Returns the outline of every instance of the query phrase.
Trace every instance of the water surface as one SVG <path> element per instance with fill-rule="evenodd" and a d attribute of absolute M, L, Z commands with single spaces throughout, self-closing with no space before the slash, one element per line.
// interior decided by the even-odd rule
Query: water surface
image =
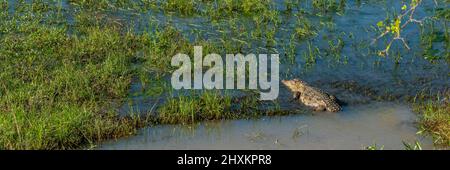
<path fill-rule="evenodd" d="M 161 125 L 142 129 L 137 136 L 107 142 L 99 146 L 98 149 L 125 149 L 138 150 L 181 149 L 213 149 L 222 149 L 226 150 L 235 149 L 255 150 L 266 149 L 274 150 L 278 149 L 299 150 L 345 149 L 358 150 L 375 144 L 386 149 L 404 149 L 403 141 L 411 143 L 420 141 L 424 149 L 433 149 L 432 140 L 416 135 L 416 114 L 411 112 L 411 108 L 405 105 L 396 103 L 372 103 L 353 107 L 346 107 L 344 112 L 336 113 L 324 113 L 304 114 L 276 117 L 266 117 L 254 120 L 228 120 L 212 122 L 206 122 L 191 126 L 181 125 Z"/>

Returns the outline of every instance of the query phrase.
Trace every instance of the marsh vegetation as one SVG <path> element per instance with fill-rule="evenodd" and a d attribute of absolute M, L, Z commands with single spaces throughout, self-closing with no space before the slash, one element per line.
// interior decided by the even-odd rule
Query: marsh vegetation
<path fill-rule="evenodd" d="M 255 90 L 225 91 L 172 90 L 168 78 L 174 69 L 170 64 L 172 56 L 178 53 L 185 53 L 192 56 L 194 46 L 203 46 L 204 53 L 232 54 L 241 53 L 279 53 L 281 58 L 281 79 L 300 77 L 335 94 L 350 106 L 368 104 L 372 101 L 391 101 L 413 105 L 419 116 L 419 130 L 424 135 L 432 135 L 436 144 L 450 146 L 449 80 L 450 44 L 448 27 L 449 17 L 449 0 L 424 1 L 364 0 L 351 1 L 341 0 L 288 0 L 284 1 L 256 0 L 134 0 L 127 1 L 89 0 L 0 0 L 0 149 L 75 149 L 87 146 L 94 146 L 103 141 L 135 134 L 140 127 L 158 124 L 190 124 L 208 120 L 247 119 L 265 116 L 311 113 L 307 109 L 296 107 L 289 103 L 289 95 L 285 90 L 277 101 L 269 102 L 258 101 Z"/>

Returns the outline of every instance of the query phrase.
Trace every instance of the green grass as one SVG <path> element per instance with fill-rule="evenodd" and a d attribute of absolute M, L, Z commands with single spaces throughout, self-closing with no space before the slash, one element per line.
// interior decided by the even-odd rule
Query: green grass
<path fill-rule="evenodd" d="M 214 52 L 231 53 L 264 52 L 275 50 L 283 41 L 278 34 L 289 34 L 286 39 L 291 43 L 286 47 L 290 63 L 295 63 L 296 55 L 303 55 L 308 66 L 314 65 L 321 54 L 321 48 L 312 39 L 316 38 L 322 29 L 306 19 L 315 12 L 317 16 L 333 12 L 342 13 L 346 5 L 346 0 L 312 0 L 312 13 L 302 6 L 302 0 L 285 1 L 286 11 L 279 11 L 271 0 L 153 0 L 149 1 L 69 0 L 70 8 L 63 8 L 61 1 L 29 1 L 18 0 L 14 6 L 15 12 L 10 11 L 12 5 L 5 0 L 0 0 L 0 70 L 0 135 L 0 149 L 74 149 L 90 145 L 95 145 L 99 142 L 133 134 L 137 128 L 144 126 L 148 123 L 191 123 L 208 120 L 256 117 L 268 115 L 281 115 L 289 113 L 281 109 L 279 102 L 272 103 L 267 110 L 258 109 L 265 106 L 252 94 L 238 100 L 217 92 L 207 92 L 191 96 L 169 97 L 166 102 L 157 109 L 158 113 L 154 120 L 147 117 L 131 116 L 122 118 L 118 116 L 117 106 L 122 105 L 129 96 L 131 83 L 140 82 L 142 86 L 142 93 L 149 96 L 160 95 L 169 87 L 164 79 L 174 69 L 170 65 L 171 56 L 181 52 L 192 56 L 193 45 L 203 45 L 205 54 Z M 448 108 L 433 104 L 425 105 L 419 109 L 423 114 L 422 122 L 423 128 L 432 133 L 438 143 L 448 143 Z M 194 41 L 172 23 L 172 15 L 181 19 L 201 17 L 211 21 L 211 28 L 217 31 L 217 35 L 201 34 L 202 30 L 193 30 L 197 35 Z M 433 32 L 422 40 L 424 46 L 428 46 L 432 56 L 433 42 L 445 42 L 448 48 L 448 34 L 445 28 L 445 33 Z M 150 9 L 168 16 L 168 22 L 158 22 L 148 21 L 139 15 L 145 13 Z M 339 59 L 344 45 L 343 40 L 339 39 L 329 42 L 328 53 Z M 142 24 L 148 24 L 147 30 L 136 30 L 134 18 L 138 18 Z M 448 21 L 448 10 L 440 10 L 436 17 Z M 281 26 L 293 24 L 292 28 L 284 33 Z M 296 54 L 299 45 L 306 45 L 302 54 Z M 290 17 L 295 17 L 292 24 L 288 21 Z"/>
<path fill-rule="evenodd" d="M 247 15 L 254 15 L 266 12 L 270 9 L 271 1 L 269 0 L 224 0 L 219 4 L 222 6 L 230 12 L 234 11 L 239 13 L 239 12 L 244 14 Z"/>
<path fill-rule="evenodd" d="M 311 42 L 308 41 L 307 46 L 307 51 L 303 52 L 303 57 L 306 62 L 306 64 L 305 64 L 307 69 L 315 65 L 316 62 L 318 57 L 320 57 L 320 49 L 318 47 L 314 47 Z"/>
<path fill-rule="evenodd" d="M 402 142 L 404 146 L 404 150 L 422 150 L 422 147 L 420 143 L 418 142 L 420 141 L 415 141 L 414 145 L 404 141 Z M 363 149 L 367 150 L 384 150 L 384 146 L 378 146 L 377 144 L 373 144 L 373 145 L 368 146 Z"/>
<path fill-rule="evenodd" d="M 298 16 L 295 30 L 295 34 L 296 36 L 299 40 L 303 40 L 308 39 L 317 35 L 317 33 L 316 29 L 307 18 L 301 17 L 299 17 Z"/>
<path fill-rule="evenodd" d="M 223 96 L 216 92 L 212 92 L 208 91 L 198 95 L 182 96 L 173 98 L 169 98 L 165 105 L 158 109 L 158 118 L 161 123 L 168 123 L 172 124 L 177 123 L 194 123 L 199 121 L 208 120 L 213 120 L 222 119 L 227 117 L 231 115 L 231 98 L 228 96 Z"/>
<path fill-rule="evenodd" d="M 450 95 L 447 94 L 444 98 L 431 99 L 431 100 L 419 102 L 415 103 L 415 107 L 414 108 L 416 112 L 420 113 L 420 117 L 419 121 L 421 132 L 425 132 L 433 137 L 435 144 L 446 146 L 450 146 L 450 108 L 449 99 Z"/>
<path fill-rule="evenodd" d="M 312 4 L 313 8 L 323 13 L 336 12 L 341 12 L 345 9 L 346 1 L 347 0 L 312 0 Z"/>
<path fill-rule="evenodd" d="M 117 28 L 111 25 L 104 25 L 99 22 L 88 24 L 83 20 L 78 20 L 77 26 L 69 28 L 66 24 L 54 24 L 46 23 L 58 18 L 54 15 L 47 16 L 48 12 L 45 7 L 36 9 L 37 4 L 25 4 L 17 5 L 23 8 L 23 12 L 18 11 L 13 15 L 4 16 L 3 20 L 0 24 L 0 57 L 1 61 L 0 66 L 0 133 L 0 149 L 69 149 L 78 148 L 85 144 L 92 144 L 104 140 L 132 134 L 139 127 L 146 123 L 138 118 L 118 118 L 114 110 L 110 107 L 114 102 L 126 97 L 133 73 L 131 66 L 134 57 L 140 48 L 134 44 L 140 42 L 144 37 Z"/>
<path fill-rule="evenodd" d="M 329 46 L 327 50 L 326 49 L 327 54 L 326 55 L 334 58 L 334 60 L 338 62 L 342 60 L 343 57 L 345 60 L 345 55 L 344 57 L 342 56 L 343 50 L 344 46 L 345 48 L 345 43 L 342 37 L 343 36 L 340 36 L 335 39 L 337 40 L 332 40 L 328 41 L 328 46 Z"/>
<path fill-rule="evenodd" d="M 168 0 L 163 2 L 162 3 L 162 9 L 164 9 L 166 11 L 173 12 L 177 12 L 183 15 L 192 15 L 198 11 L 197 8 L 198 1 L 192 0 Z"/>
<path fill-rule="evenodd" d="M 377 144 L 373 144 L 373 145 L 368 146 L 363 149 L 367 150 L 384 150 L 384 146 L 378 146 Z"/>
<path fill-rule="evenodd" d="M 79 106 L 64 105 L 59 108 L 53 108 L 44 110 L 40 113 L 31 113 L 27 112 L 22 108 L 11 108 L 8 114 L 4 113 L 0 114 L 0 123 L 2 135 L 0 139 L 1 149 L 73 149 L 80 148 L 80 145 L 89 144 L 94 145 L 98 142 L 109 139 L 113 139 L 134 134 L 137 128 L 144 126 L 141 119 L 136 118 L 118 119 L 114 114 L 108 115 L 102 115 Z"/>
<path fill-rule="evenodd" d="M 197 94 L 185 95 L 183 95 L 176 97 L 169 97 L 165 103 L 157 111 L 158 115 L 156 117 L 158 123 L 167 124 L 188 124 L 197 123 L 202 121 L 230 119 L 249 119 L 258 118 L 262 116 L 287 115 L 295 113 L 296 112 L 281 109 L 277 103 L 264 103 L 258 100 L 258 98 L 252 92 L 247 92 L 245 96 L 233 98 L 226 94 L 223 94 L 219 91 L 204 91 Z M 264 106 L 274 106 L 263 110 Z"/>

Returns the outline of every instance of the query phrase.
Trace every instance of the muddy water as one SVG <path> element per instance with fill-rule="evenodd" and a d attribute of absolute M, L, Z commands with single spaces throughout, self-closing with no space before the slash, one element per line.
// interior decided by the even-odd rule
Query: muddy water
<path fill-rule="evenodd" d="M 294 150 L 311 149 L 363 149 L 370 145 L 384 146 L 384 149 L 405 149 L 402 141 L 411 142 L 420 141 L 424 149 L 433 149 L 432 140 L 416 135 L 417 129 L 415 124 L 416 114 L 411 112 L 411 108 L 403 104 L 391 103 L 372 103 L 353 107 L 346 107 L 344 111 L 337 114 L 327 113 L 303 114 L 278 117 L 267 117 L 255 120 L 233 120 L 213 122 L 205 122 L 194 126 L 178 125 L 162 125 L 143 129 L 135 136 L 105 143 L 98 147 L 98 149 L 142 149 L 146 150 L 165 149 L 246 149 L 254 150 L 265 149 L 290 149 Z"/>

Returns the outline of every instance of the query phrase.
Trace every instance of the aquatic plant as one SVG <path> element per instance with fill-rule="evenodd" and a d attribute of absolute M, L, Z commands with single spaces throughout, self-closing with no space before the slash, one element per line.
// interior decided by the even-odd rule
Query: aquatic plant
<path fill-rule="evenodd" d="M 343 40 L 342 36 L 339 36 L 336 40 L 332 41 L 333 40 L 328 41 L 328 46 L 329 46 L 327 50 L 327 55 L 332 56 L 335 60 L 339 62 L 341 59 L 341 54 L 343 49 L 345 45 L 344 41 Z"/>
<path fill-rule="evenodd" d="M 447 26 L 447 22 L 444 16 L 437 15 L 439 16 L 434 17 L 423 24 L 420 31 L 420 44 L 424 50 L 423 55 L 424 59 L 434 63 L 440 60 L 445 60 L 450 63 L 450 57 L 449 53 L 450 47 L 450 38 Z M 442 26 L 438 25 L 442 22 Z"/>
<path fill-rule="evenodd" d="M 269 6 L 272 2 L 269 0 L 219 0 L 218 2 L 217 0 L 217 5 L 219 12 L 225 12 L 229 14 L 236 13 L 234 12 L 241 13 L 242 13 L 246 15 L 254 15 L 262 13 L 268 10 L 269 10 Z"/>
<path fill-rule="evenodd" d="M 375 144 L 365 147 L 365 150 L 384 150 L 384 146 L 379 146 L 376 144 Z"/>
<path fill-rule="evenodd" d="M 299 10 L 301 9 L 301 0 L 285 0 L 284 3 L 286 9 L 285 9 L 288 13 L 293 11 L 294 9 Z"/>
<path fill-rule="evenodd" d="M 306 68 L 312 67 L 316 62 L 318 56 L 319 58 L 320 56 L 320 49 L 317 47 L 313 46 L 312 42 L 310 41 L 308 41 L 307 44 L 307 52 L 306 50 L 303 54 L 303 58 L 305 59 L 306 64 Z"/>
<path fill-rule="evenodd" d="M 181 96 L 167 99 L 169 100 L 165 105 L 158 109 L 158 118 L 159 122 L 164 123 L 168 123 L 172 124 L 177 123 L 194 123 L 203 120 L 221 119 L 229 116 L 231 109 L 231 98 L 228 96 L 224 96 L 220 95 L 217 91 L 215 92 L 206 91 L 199 95 Z"/>
<path fill-rule="evenodd" d="M 92 144 L 104 140 L 132 134 L 138 128 L 144 125 L 145 121 L 129 117 L 119 118 L 111 106 L 114 101 L 119 101 L 127 95 L 128 90 L 133 73 L 131 67 L 133 58 L 139 49 L 139 43 L 142 37 L 133 33 L 124 31 L 115 26 L 102 21 L 86 22 L 89 20 L 77 20 L 69 30 L 69 25 L 65 21 L 53 22 L 48 21 L 60 18 L 57 14 L 43 15 L 50 11 L 45 8 L 35 8 L 39 3 L 32 3 L 18 2 L 16 7 L 21 9 L 12 14 L 5 17 L 0 24 L 1 35 L 0 40 L 0 78 L 0 129 L 1 133 L 0 142 L 0 148 L 7 149 L 69 149 L 78 148 L 84 144 Z"/>
<path fill-rule="evenodd" d="M 295 29 L 295 35 L 299 38 L 297 39 L 303 40 L 307 39 L 316 35 L 317 35 L 316 28 L 314 28 L 314 27 L 308 19 L 300 16 L 297 19 L 297 21 Z"/>
<path fill-rule="evenodd" d="M 404 141 L 402 142 L 405 148 L 405 150 L 422 150 L 422 147 L 419 141 L 417 141 L 413 144 L 411 144 L 407 142 Z"/>

